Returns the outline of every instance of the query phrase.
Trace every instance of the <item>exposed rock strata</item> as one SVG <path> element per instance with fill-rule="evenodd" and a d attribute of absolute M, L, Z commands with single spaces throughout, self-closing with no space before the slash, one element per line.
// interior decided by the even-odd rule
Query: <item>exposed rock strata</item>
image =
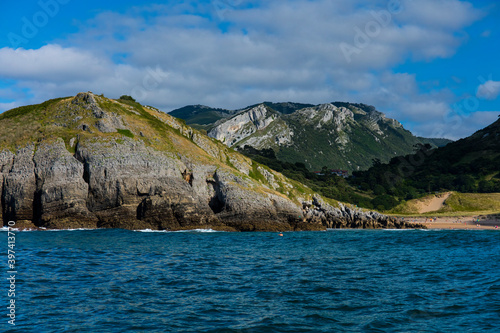
<path fill-rule="evenodd" d="M 54 142 L 42 142 L 37 147 L 29 146 L 19 150 L 15 155 L 7 151 L 0 152 L 0 176 L 2 180 L 2 220 L 31 221 L 36 227 L 57 228 L 111 228 L 172 230 L 207 227 L 226 230 L 254 231 L 323 230 L 327 228 L 402 228 L 411 226 L 375 212 L 365 212 L 342 205 L 337 208 L 327 204 L 317 197 L 300 207 L 286 197 L 253 189 L 251 182 L 226 170 L 217 169 L 213 166 L 186 164 L 182 160 L 159 152 L 131 139 L 119 144 L 114 141 L 105 142 L 97 140 L 77 145 L 75 156 L 68 152 L 63 141 L 59 139 Z"/>
<path fill-rule="evenodd" d="M 10 172 L 14 158 L 14 154 L 13 154 L 9 151 L 4 151 L 0 152 L 0 194 L 2 195 L 1 200 L 1 206 L 0 217 L 3 219 L 4 214 L 3 213 L 5 210 L 4 199 L 5 197 L 3 193 L 5 176 Z"/>
<path fill-rule="evenodd" d="M 259 105 L 255 107 L 244 111 L 228 120 L 226 120 L 212 130 L 208 135 L 230 146 L 239 141 L 251 135 L 257 131 L 265 128 L 275 120 L 276 116 L 268 111 L 264 105 Z"/>
<path fill-rule="evenodd" d="M 18 150 L 13 159 L 12 167 L 8 173 L 4 175 L 4 181 L 2 193 L 3 213 L 4 220 L 17 220 L 21 221 L 26 220 L 34 220 L 34 194 L 36 190 L 35 166 L 33 161 L 34 147 L 32 144 L 22 149 Z"/>
<path fill-rule="evenodd" d="M 62 228 L 69 224 L 73 227 L 96 227 L 97 223 L 97 217 L 88 210 L 87 205 L 89 186 L 84 179 L 84 165 L 71 155 L 66 148 L 64 142 L 60 139 L 52 144 L 43 143 L 38 146 L 33 158 L 35 165 L 34 173 L 36 180 L 36 190 L 34 194 L 34 213 L 33 220 L 38 224 L 47 227 Z"/>

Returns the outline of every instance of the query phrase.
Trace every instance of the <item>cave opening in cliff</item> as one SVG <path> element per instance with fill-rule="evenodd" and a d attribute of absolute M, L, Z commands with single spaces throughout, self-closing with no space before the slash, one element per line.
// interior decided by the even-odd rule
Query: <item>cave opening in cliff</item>
<path fill-rule="evenodd" d="M 217 214 L 223 211 L 224 207 L 224 203 L 219 197 L 219 186 L 217 182 L 213 181 L 208 181 L 207 179 L 207 185 L 208 185 L 212 195 L 210 199 L 209 204 L 210 209 L 215 213 L 213 214 Z"/>

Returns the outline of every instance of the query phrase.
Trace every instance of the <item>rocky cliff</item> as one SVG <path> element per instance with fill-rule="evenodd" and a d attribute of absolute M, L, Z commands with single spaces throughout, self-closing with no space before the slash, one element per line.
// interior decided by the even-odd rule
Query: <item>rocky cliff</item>
<path fill-rule="evenodd" d="M 267 128 L 277 117 L 276 113 L 272 111 L 263 105 L 259 105 L 222 122 L 209 132 L 209 136 L 214 138 L 224 143 L 229 146 L 232 146 L 250 136 L 260 130 Z"/>
<path fill-rule="evenodd" d="M 81 93 L 76 96 L 48 101 L 39 105 L 18 108 L 0 115 L 0 166 L 1 216 L 4 222 L 17 220 L 18 226 L 48 228 L 112 228 L 174 230 L 200 228 L 247 231 L 323 230 L 328 227 L 342 227 L 371 228 L 387 227 L 402 228 L 408 225 L 374 212 L 365 212 L 332 202 L 326 203 L 309 189 L 241 155 L 185 125 L 176 119 L 153 108 L 146 108 L 132 101 L 112 100 L 89 93 Z M 265 126 L 266 121 L 255 121 L 255 128 Z"/>

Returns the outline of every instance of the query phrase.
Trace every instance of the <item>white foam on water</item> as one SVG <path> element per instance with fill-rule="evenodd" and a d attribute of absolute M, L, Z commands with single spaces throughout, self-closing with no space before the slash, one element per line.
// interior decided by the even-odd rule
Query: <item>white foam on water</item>
<path fill-rule="evenodd" d="M 38 229 L 21 229 L 10 227 L 5 226 L 1 228 L 0 231 L 6 232 L 10 231 L 11 232 L 24 232 L 35 231 Z"/>
<path fill-rule="evenodd" d="M 187 230 L 175 231 L 178 232 L 191 232 L 208 233 L 213 233 L 222 232 L 224 231 L 219 231 L 211 229 L 194 229 L 192 230 Z"/>
<path fill-rule="evenodd" d="M 172 231 L 161 230 L 157 230 L 145 229 L 143 230 L 133 230 L 134 232 L 151 233 L 168 233 Z"/>
<path fill-rule="evenodd" d="M 343 231 L 347 231 L 360 230 L 364 230 L 362 229 L 358 229 L 342 228 L 327 228 L 326 231 L 336 231 L 334 232 Z"/>
<path fill-rule="evenodd" d="M 18 232 L 41 231 L 55 232 L 72 231 L 87 231 L 100 230 L 98 229 L 86 228 L 64 229 L 48 229 L 43 227 L 36 229 L 21 229 L 4 226 L 0 228 L 0 232 L 4 232 L 13 231 Z M 223 232 L 225 231 L 219 231 L 211 229 L 202 229 L 182 230 L 178 231 L 158 230 L 145 229 L 143 230 L 132 230 L 136 232 L 153 233 L 170 233 L 177 232 L 184 233 L 188 232 L 205 233 L 210 233 Z"/>
<path fill-rule="evenodd" d="M 33 229 L 27 228 L 29 229 L 21 229 L 9 227 L 3 226 L 5 227 L 0 228 L 0 232 L 2 231 L 6 232 L 9 231 L 22 232 L 41 231 L 53 232 L 72 231 L 87 231 L 98 230 L 96 229 L 85 228 L 69 229 L 49 229 L 41 227 L 42 228 Z"/>
<path fill-rule="evenodd" d="M 408 231 L 421 230 L 425 230 L 423 229 L 383 229 L 381 230 L 388 231 Z"/>
<path fill-rule="evenodd" d="M 55 232 L 62 231 L 88 231 L 99 230 L 97 229 L 85 228 L 67 229 L 53 229 L 39 228 L 42 229 L 44 231 L 51 231 Z"/>
<path fill-rule="evenodd" d="M 137 232 L 150 233 L 191 233 L 189 232 L 197 233 L 211 233 L 224 232 L 211 229 L 199 229 L 183 230 L 175 231 L 161 230 L 157 230 L 146 229 L 142 230 L 133 230 Z"/>

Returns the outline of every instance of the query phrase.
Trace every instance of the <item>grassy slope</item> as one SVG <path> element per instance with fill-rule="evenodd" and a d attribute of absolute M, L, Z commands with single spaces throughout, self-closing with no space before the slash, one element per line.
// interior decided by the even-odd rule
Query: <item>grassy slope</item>
<path fill-rule="evenodd" d="M 441 138 L 430 138 L 418 137 L 419 140 L 424 144 L 428 143 L 434 146 L 439 147 L 443 147 L 452 142 L 453 142 L 452 140 Z"/>
<path fill-rule="evenodd" d="M 111 112 L 121 117 L 127 125 L 127 129 L 122 130 L 112 133 L 102 133 L 94 126 L 96 121 L 90 110 L 71 104 L 73 97 L 50 100 L 41 104 L 22 107 L 4 112 L 0 117 L 0 148 L 5 148 L 15 151 L 16 147 L 23 146 L 30 142 L 35 142 L 60 137 L 69 145 L 70 139 L 79 137 L 81 141 L 89 138 L 118 139 L 124 136 L 139 139 L 147 145 L 164 152 L 176 153 L 182 151 L 186 148 L 194 149 L 192 142 L 187 138 L 181 135 L 180 131 L 159 119 L 159 111 L 143 107 L 139 104 L 132 101 L 112 100 L 95 96 L 100 107 L 107 112 Z M 206 153 L 200 150 L 195 153 L 202 159 L 208 158 Z M 88 125 L 91 132 L 82 130 L 77 127 L 83 124 Z M 179 127 L 183 126 L 181 122 L 176 121 Z"/>
<path fill-rule="evenodd" d="M 383 161 L 387 161 L 394 156 L 412 151 L 414 144 L 421 142 L 405 129 L 395 129 L 389 126 L 381 128 L 387 136 L 378 143 L 373 136 L 380 136 L 361 124 L 354 122 L 339 135 L 345 135 L 349 141 L 344 149 L 335 141 L 338 136 L 337 132 L 333 134 L 333 126 L 324 126 L 320 129 L 315 128 L 315 124 L 309 125 L 300 120 L 289 117 L 288 122 L 294 133 L 294 145 L 287 147 L 280 147 L 276 156 L 283 161 L 294 163 L 307 161 L 306 164 L 310 169 L 319 170 L 324 166 L 350 170 L 356 170 L 355 166 L 359 166 L 363 169 L 370 167 L 373 159 L 379 159 Z"/>
<path fill-rule="evenodd" d="M 427 201 L 434 195 L 408 201 L 401 204 L 393 209 L 389 213 L 397 215 L 428 216 L 450 216 L 473 215 L 481 214 L 484 215 L 500 214 L 500 193 L 461 193 L 453 192 L 445 202 L 443 208 L 435 212 L 431 212 L 423 214 L 419 214 L 418 209 L 419 203 Z"/>

